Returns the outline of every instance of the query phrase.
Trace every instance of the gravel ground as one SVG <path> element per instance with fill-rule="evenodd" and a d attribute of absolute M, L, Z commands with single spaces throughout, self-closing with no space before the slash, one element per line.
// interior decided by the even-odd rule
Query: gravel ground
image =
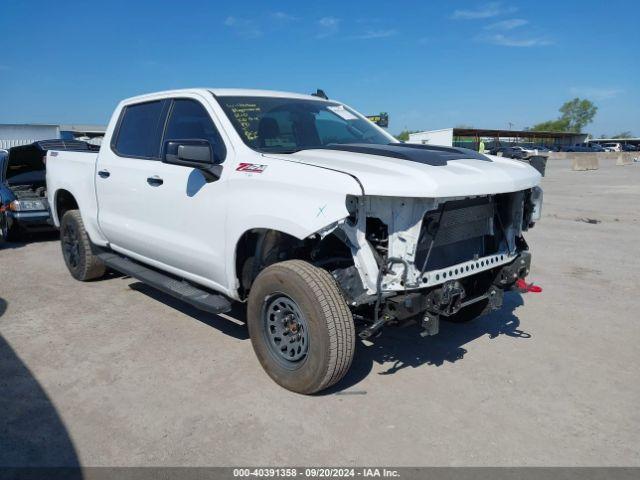
<path fill-rule="evenodd" d="M 605 164 L 596 172 L 570 172 L 566 161 L 554 161 L 547 169 L 543 220 L 527 236 L 534 257 L 530 279 L 544 288 L 543 294 L 507 295 L 504 309 L 466 325 L 443 324 L 439 336 L 423 339 L 415 326 L 388 329 L 371 345 L 359 344 L 352 369 L 343 382 L 322 396 L 300 396 L 281 389 L 261 370 L 248 339 L 241 311 L 227 317 L 203 314 L 129 278 L 116 276 L 92 283 L 76 283 L 66 271 L 55 236 L 40 235 L 28 243 L 0 245 L 0 465 L 81 465 L 85 466 L 208 465 L 467 465 L 640 466 L 640 381 L 640 333 L 638 288 L 640 223 L 640 164 L 623 167 Z"/>

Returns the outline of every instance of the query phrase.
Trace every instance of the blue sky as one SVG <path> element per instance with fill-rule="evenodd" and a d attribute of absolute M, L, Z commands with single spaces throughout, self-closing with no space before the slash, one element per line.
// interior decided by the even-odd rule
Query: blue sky
<path fill-rule="evenodd" d="M 195 1 L 29 1 L 0 0 L 0 122 L 106 123 L 115 105 L 122 98 L 150 91 L 197 86 L 265 88 L 309 93 L 317 88 L 367 114 L 389 111 L 392 134 L 404 129 L 436 129 L 462 124 L 488 128 L 524 127 L 558 116 L 557 108 L 565 101 L 576 96 L 589 98 L 600 107 L 594 123 L 586 129 L 596 135 L 630 130 L 640 136 L 640 2 L 628 1 L 436 1 L 251 1 L 217 2 Z"/>

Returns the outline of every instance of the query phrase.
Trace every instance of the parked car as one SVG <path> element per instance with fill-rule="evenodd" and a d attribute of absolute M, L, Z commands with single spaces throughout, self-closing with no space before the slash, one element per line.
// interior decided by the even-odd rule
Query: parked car
<path fill-rule="evenodd" d="M 551 151 L 552 150 L 548 147 L 543 145 L 535 145 L 537 146 L 532 147 L 538 151 L 538 154 L 542 153 L 546 153 L 545 154 Z"/>
<path fill-rule="evenodd" d="M 621 150 L 625 152 L 633 152 L 638 151 L 637 147 L 631 144 L 628 144 L 626 143 L 621 146 Z"/>
<path fill-rule="evenodd" d="M 70 274 L 80 282 L 100 278 L 107 267 L 123 272 L 213 314 L 230 310 L 232 302 L 246 302 L 248 330 L 254 350 L 267 373 L 281 386 L 299 393 L 313 393 L 337 383 L 349 369 L 354 355 L 357 319 L 360 338 L 371 338 L 390 321 L 417 318 L 426 336 L 438 333 L 440 318 L 462 323 L 501 306 L 503 293 L 528 274 L 531 258 L 522 234 L 540 218 L 542 199 L 539 173 L 529 165 L 460 148 L 398 143 L 393 137 L 344 104 L 314 96 L 256 90 L 224 89 L 189 89 L 145 95 L 122 101 L 113 113 L 100 152 L 49 152 L 47 158 L 48 196 L 55 224 L 60 226 L 62 254 Z"/>
<path fill-rule="evenodd" d="M 521 148 L 513 146 L 508 147 L 501 147 L 497 149 L 495 155 L 498 156 L 514 159 L 526 159 L 526 154 Z"/>
<path fill-rule="evenodd" d="M 590 146 L 586 146 L 583 144 L 577 144 L 573 145 L 570 145 L 562 146 L 560 150 L 560 151 L 567 152 L 582 152 L 586 153 L 589 152 L 593 152 L 593 151 Z"/>
<path fill-rule="evenodd" d="M 46 196 L 45 167 L 46 152 L 50 149 L 88 151 L 92 148 L 83 142 L 54 140 L 43 140 L 27 145 L 14 147 L 0 156 L 0 235 L 7 241 L 17 241 L 25 231 L 40 231 L 54 228 L 50 218 L 48 202 Z"/>
<path fill-rule="evenodd" d="M 584 142 L 586 143 L 581 143 L 566 147 L 564 151 L 577 152 L 604 152 L 605 150 L 601 145 L 595 144 Z"/>
<path fill-rule="evenodd" d="M 601 145 L 597 143 L 589 143 L 588 146 L 592 151 L 597 152 L 604 152 L 606 151 L 604 147 Z"/>
<path fill-rule="evenodd" d="M 523 145 L 517 145 L 512 147 L 513 148 L 521 151 L 523 155 L 522 158 L 526 159 L 532 156 L 537 156 L 539 151 L 535 148 L 531 146 Z"/>
<path fill-rule="evenodd" d="M 622 144 L 620 143 L 613 142 L 609 143 L 606 143 L 602 144 L 603 148 L 607 151 L 612 152 L 618 152 L 622 151 Z"/>

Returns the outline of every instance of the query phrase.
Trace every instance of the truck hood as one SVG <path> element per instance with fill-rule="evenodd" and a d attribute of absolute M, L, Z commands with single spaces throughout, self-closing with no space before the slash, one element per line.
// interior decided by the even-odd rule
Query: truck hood
<path fill-rule="evenodd" d="M 366 195 L 412 197 L 450 197 L 504 193 L 527 189 L 539 184 L 541 176 L 536 169 L 523 162 L 490 155 L 482 155 L 468 149 L 414 145 L 396 144 L 387 146 L 356 145 L 334 146 L 329 148 L 304 150 L 290 154 L 270 154 L 266 156 L 342 172 L 356 178 L 361 185 Z"/>

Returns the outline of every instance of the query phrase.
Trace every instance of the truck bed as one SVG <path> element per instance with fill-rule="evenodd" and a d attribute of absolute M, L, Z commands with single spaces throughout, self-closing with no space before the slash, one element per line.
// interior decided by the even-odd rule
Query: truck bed
<path fill-rule="evenodd" d="M 48 196 L 53 222 L 59 228 L 60 220 L 57 210 L 56 200 L 62 191 L 74 192 L 74 196 L 77 202 L 88 232 L 94 238 L 100 238 L 91 234 L 98 231 L 97 220 L 97 200 L 95 188 L 96 165 L 98 152 L 59 151 L 53 150 L 47 153 L 46 161 Z"/>

